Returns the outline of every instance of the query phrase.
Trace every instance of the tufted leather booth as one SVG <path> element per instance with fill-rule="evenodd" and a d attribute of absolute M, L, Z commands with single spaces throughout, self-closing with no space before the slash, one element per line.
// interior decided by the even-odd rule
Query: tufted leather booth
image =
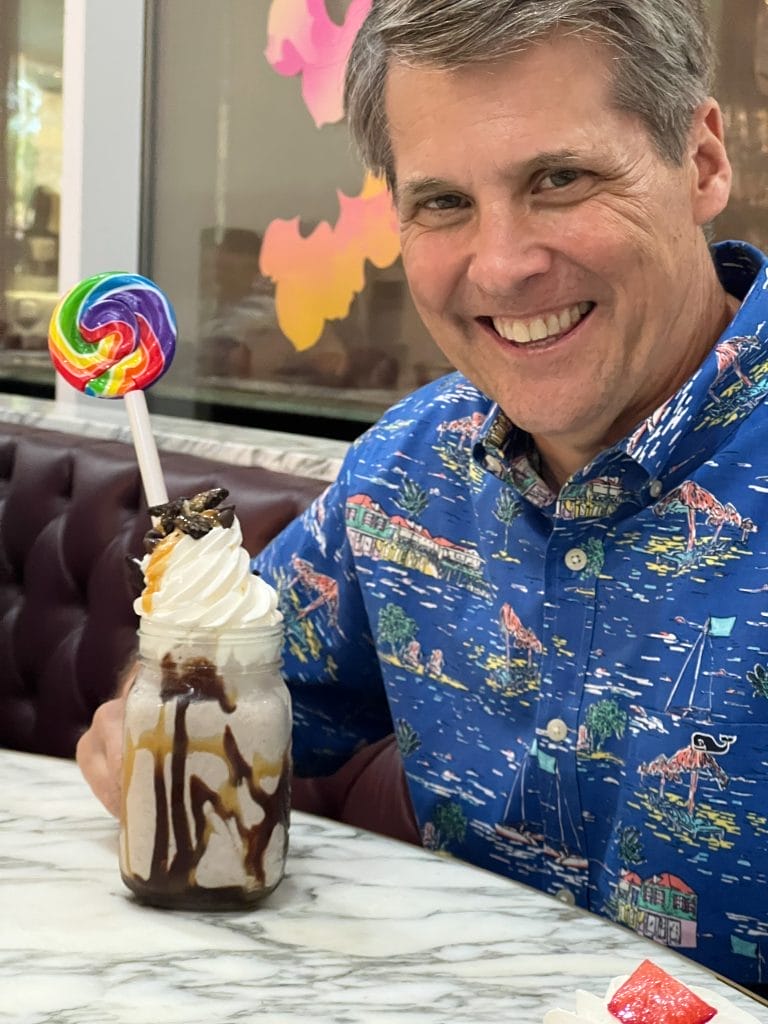
<path fill-rule="evenodd" d="M 0 424 L 0 747 L 66 757 L 72 757 L 78 740 L 98 705 L 115 694 L 122 669 L 133 655 L 137 622 L 131 607 L 132 591 L 126 567 L 126 556 L 142 554 L 142 537 L 149 525 L 134 452 L 129 445 L 18 425 Z M 398 750 L 391 736 L 360 751 L 339 772 L 327 779 L 294 780 L 294 803 L 296 807 L 410 841 L 419 842 Z M 215 486 L 227 487 L 237 508 L 247 549 L 255 554 L 323 489 L 323 482 L 252 467 L 234 466 L 185 454 L 165 452 L 161 458 L 169 495 L 189 494 Z"/>
<path fill-rule="evenodd" d="M 134 648 L 136 620 L 131 607 L 132 594 L 126 570 L 126 556 L 142 554 L 142 537 L 149 525 L 135 457 L 129 445 L 6 424 L 0 427 L 0 746 L 69 757 L 96 707 L 115 692 L 119 673 Z M 324 483 L 257 468 L 232 466 L 184 454 L 162 453 L 162 463 L 170 495 L 189 494 L 214 486 L 226 486 L 236 504 L 247 548 L 255 553 L 319 493 Z"/>

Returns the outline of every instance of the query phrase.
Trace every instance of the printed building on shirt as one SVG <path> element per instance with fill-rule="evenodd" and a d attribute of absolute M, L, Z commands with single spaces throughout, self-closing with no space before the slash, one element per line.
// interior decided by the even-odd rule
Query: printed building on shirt
<path fill-rule="evenodd" d="M 695 949 L 697 944 L 697 928 L 698 896 L 679 878 L 670 874 L 663 874 L 643 880 L 635 872 L 626 872 L 622 877 L 616 890 L 616 920 L 641 934 L 671 947 L 685 949 Z"/>

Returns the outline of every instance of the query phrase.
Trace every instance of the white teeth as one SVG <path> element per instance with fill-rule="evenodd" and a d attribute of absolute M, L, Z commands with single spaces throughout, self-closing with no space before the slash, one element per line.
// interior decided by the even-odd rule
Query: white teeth
<path fill-rule="evenodd" d="M 535 341 L 542 340 L 549 336 L 546 324 L 543 319 L 537 319 L 532 322 L 529 328 L 531 339 Z"/>
<path fill-rule="evenodd" d="M 549 314 L 545 317 L 540 317 L 527 321 L 516 320 L 508 317 L 502 317 L 492 318 L 493 325 L 498 334 L 507 340 L 513 341 L 519 344 L 527 344 L 533 341 L 539 341 L 558 336 L 578 323 L 586 313 L 592 309 L 593 304 L 586 301 L 563 310 L 558 314 Z"/>

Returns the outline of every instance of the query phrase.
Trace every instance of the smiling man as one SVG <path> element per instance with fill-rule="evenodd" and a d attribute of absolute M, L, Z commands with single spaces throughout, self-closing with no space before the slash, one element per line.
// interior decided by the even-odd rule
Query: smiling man
<path fill-rule="evenodd" d="M 710 96 L 712 57 L 703 4 L 697 0 L 376 0 L 349 59 L 346 98 L 350 124 L 368 167 L 387 176 L 400 217 L 404 265 L 414 300 L 433 337 L 459 371 L 405 398 L 353 446 L 336 483 L 255 561 L 278 589 L 289 636 L 284 665 L 294 701 L 296 771 L 306 777 L 344 769 L 395 733 L 420 841 L 625 924 L 747 985 L 759 986 L 768 949 L 768 604 L 768 477 L 762 463 L 768 420 L 768 264 L 760 252 L 738 241 L 709 248 L 704 228 L 727 204 L 731 177 L 718 105 Z M 98 794 L 106 798 L 119 707 L 113 702 L 80 743 L 79 760 Z"/>
<path fill-rule="evenodd" d="M 615 109 L 611 70 L 615 57 L 610 48 L 589 35 L 562 32 L 518 55 L 453 69 L 393 62 L 386 80 L 386 106 L 396 201 L 401 223 L 403 260 L 416 306 L 438 345 L 456 366 L 534 438 L 546 480 L 560 485 L 662 404 L 697 369 L 737 307 L 719 280 L 701 228 L 726 206 L 731 173 L 723 146 L 720 108 L 710 99 L 695 110 L 681 163 L 672 163 L 657 152 L 639 115 Z"/>

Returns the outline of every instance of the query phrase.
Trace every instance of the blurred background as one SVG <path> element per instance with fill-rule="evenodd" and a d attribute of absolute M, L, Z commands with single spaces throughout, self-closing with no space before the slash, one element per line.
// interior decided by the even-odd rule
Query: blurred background
<path fill-rule="evenodd" d="M 291 0 L 148 0 L 145 9 L 143 124 L 139 271 L 152 277 L 170 294 L 179 318 L 181 339 L 174 368 L 149 394 L 155 411 L 220 422 L 272 427 L 345 439 L 352 439 L 398 397 L 450 369 L 417 320 L 405 288 L 389 201 L 376 183 L 368 181 L 352 152 L 336 104 L 340 74 L 321 74 L 324 57 L 284 15 Z M 46 351 L 47 325 L 58 291 L 62 164 L 62 89 L 64 0 L 3 0 L 0 28 L 0 71 L 6 103 L 0 107 L 0 205 L 4 234 L 0 246 L 0 392 L 52 397 L 55 384 Z M 732 203 L 715 226 L 715 238 L 738 237 L 768 249 L 768 7 L 763 0 L 709 0 L 721 58 L 717 93 L 724 107 L 735 177 Z M 335 59 L 366 8 L 365 0 L 326 0 L 327 19 L 316 28 Z M 298 76 L 285 54 L 300 55 L 304 75 Z M 107 153 L 120 154 L 115 140 L 107 140 Z"/>

